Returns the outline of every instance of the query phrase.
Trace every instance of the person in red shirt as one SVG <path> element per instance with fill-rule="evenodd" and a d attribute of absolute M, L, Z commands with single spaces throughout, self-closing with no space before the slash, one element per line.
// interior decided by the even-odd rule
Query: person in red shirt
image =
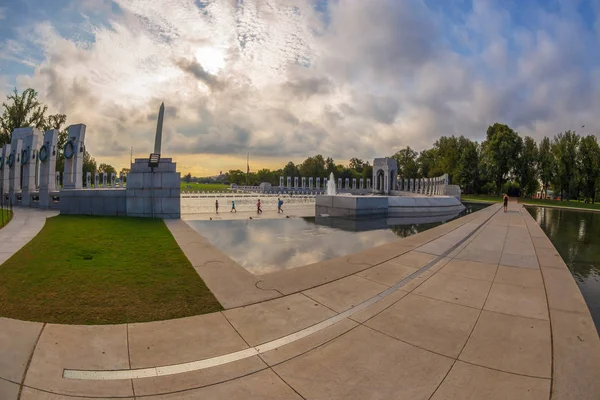
<path fill-rule="evenodd" d="M 259 200 L 258 198 L 257 207 L 257 214 L 261 214 L 262 213 L 261 204 L 260 198 Z"/>

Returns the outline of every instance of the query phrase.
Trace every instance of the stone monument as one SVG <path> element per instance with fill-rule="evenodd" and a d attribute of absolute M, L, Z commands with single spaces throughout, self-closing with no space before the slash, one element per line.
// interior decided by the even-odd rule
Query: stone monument
<path fill-rule="evenodd" d="M 135 159 L 127 179 L 127 188 L 126 208 L 128 216 L 168 218 L 180 218 L 181 214 L 180 203 L 180 173 L 176 171 L 176 165 L 171 158 L 164 158 L 160 157 L 157 166 L 151 166 L 151 158 Z M 161 104 L 158 117 L 154 151 L 153 155 L 160 155 L 162 144 L 162 129 L 164 114 L 164 104 Z"/>
<path fill-rule="evenodd" d="M 38 152 L 38 157 L 40 170 L 39 191 L 39 205 L 43 208 L 49 208 L 52 204 L 52 193 L 57 191 L 56 178 L 56 164 L 58 152 L 57 149 L 57 143 L 59 132 L 55 129 L 45 131 L 43 138 L 43 143 Z"/>
<path fill-rule="evenodd" d="M 68 137 L 67 142 L 64 147 L 64 155 L 65 159 L 64 163 L 63 186 L 64 189 L 82 189 L 82 180 L 83 162 L 85 150 L 84 141 L 85 141 L 86 125 L 82 124 L 68 126 Z"/>
<path fill-rule="evenodd" d="M 0 188 L 3 204 L 6 200 L 9 192 L 9 188 L 10 182 L 9 175 L 8 158 L 11 153 L 11 144 L 5 144 L 2 148 L 0 159 Z"/>
<path fill-rule="evenodd" d="M 12 132 L 11 145 L 10 144 L 12 150 L 7 159 L 9 170 L 9 197 L 11 202 L 16 205 L 21 195 L 21 166 L 20 159 L 23 143 L 23 137 L 34 128 L 17 128 Z"/>
<path fill-rule="evenodd" d="M 38 147 L 42 139 L 42 133 L 40 130 L 33 128 L 28 128 L 28 133 L 23 136 L 23 146 L 20 159 L 21 159 L 22 173 L 21 179 L 22 191 L 22 200 L 21 204 L 24 206 L 30 206 L 33 201 L 32 196 L 33 196 L 32 192 L 37 192 L 37 185 L 36 181 L 38 169 L 37 168 L 37 159 Z"/>

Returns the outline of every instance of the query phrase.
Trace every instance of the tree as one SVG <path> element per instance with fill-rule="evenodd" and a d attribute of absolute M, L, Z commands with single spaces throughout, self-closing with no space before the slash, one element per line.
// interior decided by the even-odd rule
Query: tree
<path fill-rule="evenodd" d="M 13 130 L 22 127 L 33 127 L 39 129 L 44 129 L 47 122 L 44 115 L 48 106 L 43 106 L 37 99 L 38 93 L 29 87 L 20 94 L 15 87 L 13 94 L 7 96 L 8 103 L 2 103 L 3 111 L 2 116 L 0 116 L 0 146 L 10 142 Z"/>
<path fill-rule="evenodd" d="M 227 180 L 230 184 L 245 185 L 246 178 L 246 174 L 242 171 L 238 169 L 236 170 L 231 170 L 226 174 L 227 176 Z"/>
<path fill-rule="evenodd" d="M 366 180 L 368 179 L 372 179 L 373 173 L 373 166 L 368 162 L 367 161 L 363 168 L 361 176 L 365 181 L 364 182 L 366 188 Z"/>
<path fill-rule="evenodd" d="M 356 158 L 351 158 L 349 162 L 349 168 L 354 170 L 359 173 L 363 173 L 362 172 L 365 166 L 365 162 L 361 159 L 354 157 Z"/>
<path fill-rule="evenodd" d="M 539 177 L 541 181 L 544 192 L 544 197 L 547 197 L 547 191 L 549 187 L 551 182 L 554 180 L 554 176 L 556 164 L 552 151 L 552 147 L 550 139 L 548 137 L 544 137 L 540 143 L 538 151 L 538 169 Z"/>
<path fill-rule="evenodd" d="M 405 179 L 410 179 L 419 177 L 418 165 L 416 160 L 417 156 L 417 152 L 413 150 L 407 146 L 407 148 L 399 151 L 392 156 L 397 162 L 398 168 L 398 177 Z"/>
<path fill-rule="evenodd" d="M 578 166 L 577 164 L 579 137 L 575 132 L 569 130 L 555 136 L 552 148 L 556 163 L 557 172 L 555 178 L 556 185 L 560 188 L 561 200 L 563 200 L 566 192 L 568 198 L 577 197 Z"/>
<path fill-rule="evenodd" d="M 85 178 L 87 174 L 87 172 L 89 172 L 93 175 L 96 171 L 97 169 L 97 165 L 95 159 L 86 151 L 84 152 L 83 165 L 82 169 L 83 173 L 83 177 Z"/>
<path fill-rule="evenodd" d="M 262 169 L 256 172 L 256 179 L 258 183 L 259 184 L 265 182 L 271 183 L 273 185 L 279 185 L 279 175 L 275 175 L 277 174 L 268 169 Z"/>
<path fill-rule="evenodd" d="M 477 192 L 479 180 L 479 159 L 478 146 L 476 142 L 469 141 L 465 146 L 463 150 L 457 166 L 457 173 L 455 176 L 455 183 L 461 186 L 467 194 L 473 193 Z"/>
<path fill-rule="evenodd" d="M 526 196 L 531 196 L 536 192 L 539 185 L 537 179 L 538 149 L 536 144 L 533 138 L 527 136 L 523 141 L 522 149 L 519 155 L 518 163 L 518 167 L 516 171 L 517 178 L 522 194 Z"/>
<path fill-rule="evenodd" d="M 581 140 L 579 148 L 580 174 L 582 180 L 584 195 L 587 199 L 591 199 L 593 204 L 595 201 L 596 186 L 600 176 L 600 147 L 595 136 L 589 135 Z"/>
<path fill-rule="evenodd" d="M 116 169 L 112 166 L 108 164 L 104 163 L 103 163 L 98 166 L 98 172 L 103 173 L 105 173 L 110 176 L 113 172 L 116 176 Z"/>
<path fill-rule="evenodd" d="M 122 168 L 120 172 L 119 171 L 119 176 L 122 176 L 123 178 L 123 182 L 127 183 L 126 182 L 127 180 L 127 176 L 130 172 L 130 168 Z"/>
<path fill-rule="evenodd" d="M 449 175 L 450 182 L 454 182 L 454 179 L 458 172 L 458 166 L 461 155 L 459 144 L 459 140 L 454 136 L 449 137 L 441 136 L 434 144 L 434 148 L 436 151 L 436 175 L 441 175 L 445 173 Z M 460 137 L 464 140 L 466 138 Z"/>
<path fill-rule="evenodd" d="M 190 183 L 191 181 L 191 177 L 192 179 L 191 173 L 187 173 L 189 174 L 184 175 L 184 180 L 186 183 Z M 102 168 L 102 165 L 101 166 Z"/>
<path fill-rule="evenodd" d="M 437 170 L 437 163 L 436 165 L 437 157 L 437 153 L 436 149 L 432 148 L 433 149 L 422 150 L 417 159 L 418 166 L 420 174 L 424 177 L 432 178 L 443 174 L 436 174 Z"/>
<path fill-rule="evenodd" d="M 297 166 L 291 161 L 283 168 L 283 176 L 287 177 L 291 177 L 300 176 L 300 174 Z"/>
<path fill-rule="evenodd" d="M 304 162 L 297 167 L 298 173 L 301 176 L 309 177 L 324 176 L 326 171 L 325 167 L 327 163 L 321 154 L 315 156 L 307 158 Z"/>
<path fill-rule="evenodd" d="M 492 179 L 496 185 L 497 194 L 501 196 L 502 187 L 503 183 L 508 179 L 508 174 L 514 171 L 518 158 L 521 142 L 518 134 L 508 126 L 504 124 L 495 123 L 493 126 L 489 126 L 486 133 L 486 140 L 483 145 L 485 161 Z"/>
<path fill-rule="evenodd" d="M 336 165 L 334 160 L 330 157 L 328 157 L 325 162 L 326 174 L 328 177 L 332 171 L 333 172 L 335 173 L 336 169 Z"/>

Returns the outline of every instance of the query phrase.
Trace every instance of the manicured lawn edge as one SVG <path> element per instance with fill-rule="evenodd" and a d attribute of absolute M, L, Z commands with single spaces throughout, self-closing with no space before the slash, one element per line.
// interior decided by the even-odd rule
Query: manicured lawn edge
<path fill-rule="evenodd" d="M 12 211 L 6 210 L 0 210 L 0 211 L 3 215 L 3 218 L 0 218 L 0 229 L 7 225 L 12 219 L 13 215 Z"/>
<path fill-rule="evenodd" d="M 600 203 L 591 204 L 587 204 L 577 201 L 541 200 L 543 199 L 529 199 L 517 198 L 518 202 L 524 205 L 547 207 L 585 211 L 600 212 Z M 460 200 L 470 202 L 480 202 L 493 203 L 502 201 L 502 197 L 479 195 L 462 195 Z"/>
<path fill-rule="evenodd" d="M 220 311 L 222 307 L 194 269 L 162 220 L 158 219 L 58 215 L 48 219 L 42 231 L 12 257 L 0 266 L 0 316 L 24 320 L 66 324 L 111 324 L 144 322 L 186 317 Z"/>

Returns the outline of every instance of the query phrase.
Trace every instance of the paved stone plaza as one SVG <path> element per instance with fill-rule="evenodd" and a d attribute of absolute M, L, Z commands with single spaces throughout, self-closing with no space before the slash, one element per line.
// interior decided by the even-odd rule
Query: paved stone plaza
<path fill-rule="evenodd" d="M 0 399 L 146 398 L 155 399 L 532 399 L 600 399 L 600 342 L 585 302 L 566 265 L 540 227 L 520 205 L 512 203 L 504 214 L 498 204 L 407 238 L 344 257 L 261 276 L 252 275 L 223 254 L 181 220 L 165 221 L 185 254 L 227 311 L 175 320 L 122 325 L 84 326 L 45 324 L 0 318 Z M 0 234 L 7 235 L 17 226 L 14 246 L 2 240 L 2 256 L 8 258 L 40 230 L 48 214 L 31 210 L 16 210 L 14 219 Z"/>

